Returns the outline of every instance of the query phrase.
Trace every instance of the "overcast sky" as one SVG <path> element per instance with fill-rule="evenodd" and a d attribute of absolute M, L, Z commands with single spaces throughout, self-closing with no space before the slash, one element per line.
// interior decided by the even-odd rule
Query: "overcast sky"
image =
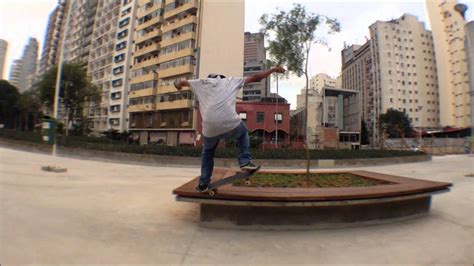
<path fill-rule="evenodd" d="M 389 0 L 379 1 L 359 1 L 347 0 L 343 1 L 333 0 L 320 1 L 314 0 L 288 1 L 282 0 L 246 0 L 245 31 L 256 32 L 261 28 L 257 20 L 265 13 L 275 13 L 278 8 L 286 10 L 292 7 L 293 3 L 301 3 L 305 5 L 308 11 L 315 13 L 337 18 L 341 23 L 342 29 L 341 33 L 327 36 L 324 29 L 320 30 L 320 35 L 326 38 L 331 49 L 316 44 L 310 56 L 310 72 L 313 76 L 318 73 L 326 73 L 335 78 L 339 73 L 341 65 L 340 52 L 344 44 L 362 44 L 369 35 L 368 27 L 377 20 L 388 20 L 400 17 L 404 12 L 415 15 L 429 27 L 423 1 L 393 1 Z M 56 6 L 57 0 L 0 0 L 0 38 L 9 42 L 4 78 L 8 78 L 10 66 L 14 59 L 20 58 L 29 37 L 35 37 L 39 42 L 41 51 L 49 14 Z M 292 109 L 296 108 L 296 96 L 305 83 L 303 78 L 292 77 L 279 83 L 279 93 L 290 101 Z M 468 20 L 473 20 L 474 0 L 460 2 L 466 3 L 469 8 L 466 15 Z M 275 90 L 273 83 L 271 91 Z"/>

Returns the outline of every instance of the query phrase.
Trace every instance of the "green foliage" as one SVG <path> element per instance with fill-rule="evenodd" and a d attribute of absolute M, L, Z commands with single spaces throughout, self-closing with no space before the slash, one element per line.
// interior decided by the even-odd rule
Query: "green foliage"
<path fill-rule="evenodd" d="M 280 10 L 277 14 L 265 14 L 259 19 L 262 26 L 261 32 L 264 33 L 268 41 L 268 49 L 271 59 L 269 64 L 278 65 L 284 65 L 287 69 L 287 75 L 292 72 L 298 76 L 308 73 L 307 66 L 307 62 L 311 46 L 317 40 L 315 34 L 322 21 L 327 25 L 329 29 L 328 33 L 340 32 L 340 23 L 335 19 L 320 15 L 316 15 L 306 11 L 305 7 L 300 4 L 295 4 L 292 10 L 288 11 L 284 11 Z M 269 38 L 274 36 L 274 40 Z"/>
<path fill-rule="evenodd" d="M 0 124 L 4 124 L 5 128 L 15 128 L 15 119 L 18 112 L 18 103 L 20 99 L 20 94 L 15 86 L 14 86 L 5 80 L 0 80 Z"/>
<path fill-rule="evenodd" d="M 401 138 L 408 134 L 412 131 L 412 127 L 408 115 L 403 112 L 390 108 L 385 114 L 380 114 L 380 127 L 383 132 L 390 138 Z"/>
<path fill-rule="evenodd" d="M 123 141 L 114 140 L 104 137 L 68 136 L 58 137 L 58 145 L 62 146 L 97 150 L 115 152 L 177 156 L 201 157 L 202 147 L 190 147 L 186 146 L 180 147 L 172 147 L 161 145 L 154 145 L 144 146 L 133 144 L 127 144 Z M 384 158 L 419 155 L 423 154 L 422 152 L 383 150 L 310 150 L 310 158 L 314 160 L 319 159 L 353 159 Z M 305 150 L 291 150 L 287 149 L 265 150 L 252 149 L 250 153 L 253 159 L 280 159 L 284 160 L 301 159 L 306 159 Z M 40 134 L 28 132 L 21 132 L 13 130 L 4 129 L 0 129 L 0 137 L 31 142 L 42 143 Z M 218 148 L 216 151 L 216 158 L 237 158 L 238 154 L 238 148 Z"/>
<path fill-rule="evenodd" d="M 98 102 L 100 93 L 97 88 L 91 84 L 85 69 L 80 64 L 70 63 L 63 64 L 59 95 L 60 101 L 67 111 L 67 115 L 70 121 L 74 118 L 81 118 L 83 111 L 83 107 L 86 102 Z M 54 105 L 54 99 L 57 73 L 58 69 L 56 65 L 46 72 L 42 77 L 38 85 L 40 99 L 48 108 L 53 109 Z"/>

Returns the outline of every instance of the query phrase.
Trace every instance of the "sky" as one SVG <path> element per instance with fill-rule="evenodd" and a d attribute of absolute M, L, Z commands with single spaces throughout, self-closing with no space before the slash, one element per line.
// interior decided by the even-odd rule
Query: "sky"
<path fill-rule="evenodd" d="M 329 47 L 314 44 L 309 61 L 309 71 L 312 76 L 318 73 L 325 73 L 335 78 L 340 72 L 341 62 L 340 53 L 345 43 L 349 45 L 356 44 L 363 44 L 369 35 L 368 27 L 377 20 L 384 21 L 399 17 L 405 13 L 416 15 L 420 21 L 425 22 L 426 27 L 430 29 L 425 10 L 424 1 L 418 0 L 401 0 L 397 1 L 387 0 L 371 0 L 361 1 L 347 0 L 343 1 L 337 0 L 302 0 L 298 1 L 280 0 L 246 0 L 245 15 L 245 31 L 256 32 L 260 30 L 259 18 L 265 13 L 269 14 L 276 13 L 278 8 L 288 11 L 294 3 L 302 3 L 309 12 L 336 18 L 341 22 L 341 32 L 333 35 L 327 35 L 325 27 L 318 30 L 318 35 L 326 39 Z M 50 12 L 55 8 L 58 0 L 0 0 L 0 38 L 9 42 L 7 54 L 6 70 L 3 77 L 7 79 L 12 61 L 21 57 L 25 45 L 30 37 L 36 38 L 40 44 L 40 54 Z M 291 77 L 286 80 L 279 80 L 279 94 L 288 100 L 291 104 L 291 109 L 296 109 L 296 96 L 304 86 L 305 82 L 304 78 Z M 474 19 L 474 0 L 460 1 L 468 5 L 466 17 L 469 21 Z M 275 84 L 272 84 L 272 92 L 276 91 Z"/>

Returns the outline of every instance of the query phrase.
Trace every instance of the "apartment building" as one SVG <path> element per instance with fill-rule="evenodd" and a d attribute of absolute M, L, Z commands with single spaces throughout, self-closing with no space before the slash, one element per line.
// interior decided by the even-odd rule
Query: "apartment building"
<path fill-rule="evenodd" d="M 377 21 L 369 27 L 371 36 L 370 41 L 374 79 L 373 91 L 375 96 L 374 103 L 369 107 L 374 109 L 376 119 L 390 108 L 404 112 L 408 115 L 413 126 L 427 128 L 437 127 L 440 123 L 439 116 L 439 100 L 437 71 L 432 32 L 425 29 L 425 25 L 412 15 L 404 14 L 400 18 L 385 22 Z M 375 120 L 375 140 L 379 139 L 381 133 L 377 131 L 379 125 Z"/>
<path fill-rule="evenodd" d="M 20 60 L 15 60 L 11 68 L 9 81 L 13 85 L 18 89 L 20 93 L 21 93 L 31 88 L 36 78 L 37 65 L 38 55 L 38 41 L 34 38 L 30 38 L 27 44 L 24 49 L 23 54 Z"/>
<path fill-rule="evenodd" d="M 0 39 L 0 79 L 4 79 L 4 69 L 6 61 L 6 57 L 8 46 L 8 42 L 4 40 Z"/>
<path fill-rule="evenodd" d="M 376 121 L 374 106 L 374 97 L 373 86 L 374 84 L 372 66 L 372 54 L 369 40 L 364 45 L 353 45 L 345 47 L 341 52 L 342 64 L 342 88 L 349 90 L 354 90 L 359 92 L 360 102 L 360 109 L 361 118 L 366 124 L 369 136 L 373 136 L 373 131 L 374 121 Z"/>
<path fill-rule="evenodd" d="M 85 68 L 88 66 L 89 54 L 92 41 L 92 33 L 93 33 L 95 17 L 97 9 L 98 0 L 75 0 L 70 3 L 71 14 L 69 18 L 68 27 L 66 30 L 66 39 L 64 55 L 64 61 L 83 64 Z M 103 3 L 107 1 L 99 1 Z"/>
<path fill-rule="evenodd" d="M 266 69 L 266 51 L 264 45 L 264 35 L 261 33 L 255 33 L 245 32 L 244 37 L 244 76 L 250 76 L 256 73 Z M 256 82 L 246 85 L 243 90 L 243 101 L 260 101 L 264 97 L 269 96 L 270 82 L 270 76 L 260 82 Z"/>
<path fill-rule="evenodd" d="M 471 100 L 470 98 L 471 103 L 470 118 L 471 119 L 470 124 L 472 132 L 473 132 L 472 128 L 474 127 L 474 21 L 471 21 L 465 25 L 466 37 L 466 44 L 467 58 L 469 78 L 470 88 L 470 94 Z"/>
<path fill-rule="evenodd" d="M 126 0 L 122 2 L 120 9 L 120 14 L 116 23 L 116 30 L 112 64 L 111 80 L 108 104 L 108 128 L 119 131 L 119 132 L 128 131 L 128 114 L 127 110 L 129 81 L 131 72 L 132 57 L 135 23 L 135 16 L 138 9 L 138 1 Z"/>
<path fill-rule="evenodd" d="M 225 2 L 189 0 L 167 1 L 151 0 L 140 0 L 135 27 L 135 38 L 130 83 L 128 112 L 129 112 L 129 128 L 133 133 L 134 138 L 139 139 L 142 144 L 153 142 L 162 142 L 172 146 L 177 145 L 193 145 L 200 133 L 197 129 L 197 116 L 195 100 L 192 92 L 189 87 L 177 92 L 173 85 L 174 81 L 182 79 L 204 78 L 210 73 L 220 73 L 227 76 L 242 76 L 244 37 L 244 1 L 236 1 Z"/>
<path fill-rule="evenodd" d="M 87 69 L 87 73 L 90 78 L 92 83 L 101 90 L 100 101 L 89 103 L 88 118 L 89 128 L 93 131 L 102 132 L 109 129 L 108 120 L 111 86 L 122 86 L 119 82 L 113 80 L 112 66 L 117 35 L 118 21 L 120 14 L 121 0 L 113 0 L 111 1 L 97 1 L 93 28 L 91 36 L 91 42 L 89 50 L 89 55 Z M 129 33 L 120 35 L 121 39 L 127 37 Z"/>
<path fill-rule="evenodd" d="M 464 26 L 466 22 L 462 15 L 457 12 L 454 8 L 458 1 L 450 0 L 426 0 L 426 8 L 433 35 L 439 79 L 440 107 L 440 123 L 442 126 L 467 127 L 470 125 L 470 108 L 471 102 L 469 94 L 469 82 L 467 60 L 467 56 L 465 44 L 465 30 Z"/>
<path fill-rule="evenodd" d="M 67 14 L 68 8 L 72 1 L 64 0 L 59 0 L 57 6 L 50 14 L 46 31 L 39 65 L 38 74 L 43 75 L 46 71 L 54 65 L 58 64 L 62 41 L 64 32 L 66 25 Z"/>

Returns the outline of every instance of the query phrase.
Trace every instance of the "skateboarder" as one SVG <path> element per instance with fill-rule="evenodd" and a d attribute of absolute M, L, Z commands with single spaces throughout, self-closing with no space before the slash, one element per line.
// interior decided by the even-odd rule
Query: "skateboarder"
<path fill-rule="evenodd" d="M 201 175 L 196 191 L 200 192 L 204 192 L 208 191 L 214 165 L 214 154 L 220 139 L 230 140 L 237 139 L 239 148 L 239 165 L 242 170 L 250 171 L 258 168 L 251 161 L 249 150 L 250 146 L 248 130 L 245 124 L 236 112 L 236 96 L 239 89 L 246 84 L 260 81 L 273 73 L 284 73 L 285 69 L 280 66 L 264 71 L 262 71 L 246 78 L 240 77 L 231 77 L 227 78 L 219 74 L 210 74 L 206 79 L 186 80 L 175 81 L 174 85 L 179 91 L 185 86 L 190 86 L 198 100 L 202 119 L 203 133 L 203 147 L 201 161 Z"/>

